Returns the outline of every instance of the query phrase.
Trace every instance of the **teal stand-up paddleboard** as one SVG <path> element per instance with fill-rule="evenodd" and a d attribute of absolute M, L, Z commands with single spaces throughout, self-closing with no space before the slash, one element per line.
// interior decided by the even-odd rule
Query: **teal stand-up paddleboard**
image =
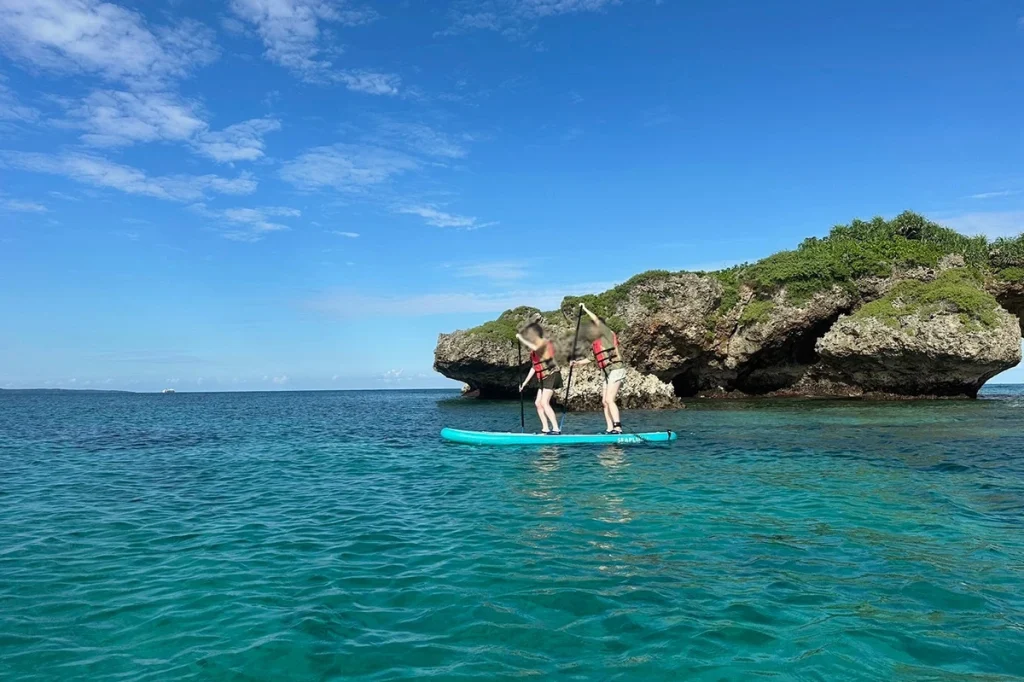
<path fill-rule="evenodd" d="M 666 431 L 643 433 L 603 434 L 573 434 L 551 435 L 523 433 L 470 431 L 448 428 L 441 430 L 441 436 L 444 440 L 457 443 L 484 445 L 531 445 L 535 446 L 592 444 L 622 444 L 667 443 L 677 440 L 677 434 L 671 431 Z"/>

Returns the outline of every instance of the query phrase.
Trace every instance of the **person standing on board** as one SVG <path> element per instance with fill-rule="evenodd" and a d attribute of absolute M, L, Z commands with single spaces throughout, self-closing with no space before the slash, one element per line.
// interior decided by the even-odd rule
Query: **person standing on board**
<path fill-rule="evenodd" d="M 619 409 L 616 402 L 617 393 L 628 372 L 623 362 L 617 335 L 603 320 L 584 305 L 580 305 L 592 322 L 590 335 L 595 361 L 604 374 L 605 381 L 602 399 L 607 428 L 606 433 L 613 434 L 622 434 L 622 428 Z M 588 364 L 590 359 L 573 360 L 573 364 Z"/>
<path fill-rule="evenodd" d="M 557 418 L 550 404 L 554 391 L 562 387 L 562 380 L 560 370 L 555 360 L 555 348 L 553 343 L 544 337 L 543 329 L 538 323 L 532 323 L 525 328 L 522 333 L 517 333 L 517 339 L 530 350 L 530 361 L 532 366 L 526 378 L 519 388 L 521 393 L 533 377 L 537 377 L 539 388 L 535 403 L 542 427 L 541 434 L 560 435 L 560 430 Z"/>

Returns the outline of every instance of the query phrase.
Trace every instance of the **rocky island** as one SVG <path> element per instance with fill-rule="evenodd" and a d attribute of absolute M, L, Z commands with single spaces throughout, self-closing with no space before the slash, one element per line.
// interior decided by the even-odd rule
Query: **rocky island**
<path fill-rule="evenodd" d="M 714 272 L 647 271 L 604 293 L 564 299 L 559 310 L 544 312 L 527 306 L 514 309 L 478 327 L 440 335 L 435 352 L 435 369 L 483 398 L 510 398 L 529 367 L 524 356 L 521 364 L 513 335 L 524 324 L 538 319 L 554 338 L 564 368 L 569 354 L 579 302 L 584 302 L 618 331 L 631 372 L 620 393 L 620 404 L 628 408 L 672 407 L 691 397 L 804 396 L 893 398 L 974 397 L 987 379 L 1021 362 L 1021 316 L 1024 312 L 1024 238 L 990 240 L 965 236 L 908 211 L 890 221 L 879 218 L 834 227 L 826 238 L 808 238 L 794 250 L 777 253 L 757 262 Z M 601 378 L 590 364 L 575 370 L 569 404 L 580 409 L 599 407 Z M 582 357 L 588 350 L 581 340 L 575 352 Z"/>

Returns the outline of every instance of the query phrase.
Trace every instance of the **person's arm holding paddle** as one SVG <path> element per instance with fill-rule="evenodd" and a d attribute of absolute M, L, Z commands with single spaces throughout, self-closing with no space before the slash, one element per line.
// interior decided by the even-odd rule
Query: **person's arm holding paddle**
<path fill-rule="evenodd" d="M 519 387 L 520 394 L 524 391 L 526 386 L 528 385 L 530 381 L 535 375 L 535 371 L 532 366 L 528 374 L 525 379 Z"/>
<path fill-rule="evenodd" d="M 592 323 L 598 327 L 604 327 L 603 323 L 598 316 L 587 308 L 585 304 L 581 303 L 580 306 L 584 313 L 591 319 Z M 571 364 L 576 365 L 582 365 L 589 364 L 592 360 L 589 358 L 579 358 L 572 360 Z"/>

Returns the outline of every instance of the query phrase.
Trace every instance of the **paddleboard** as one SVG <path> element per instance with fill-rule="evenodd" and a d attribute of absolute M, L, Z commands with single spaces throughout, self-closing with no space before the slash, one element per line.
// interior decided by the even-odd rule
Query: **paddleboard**
<path fill-rule="evenodd" d="M 493 432 L 471 431 L 446 428 L 441 431 L 441 436 L 445 441 L 467 444 L 490 445 L 538 445 L 617 444 L 665 443 L 677 440 L 677 434 L 671 431 L 665 431 L 644 433 L 602 434 L 578 434 L 546 435 L 534 433 Z"/>

